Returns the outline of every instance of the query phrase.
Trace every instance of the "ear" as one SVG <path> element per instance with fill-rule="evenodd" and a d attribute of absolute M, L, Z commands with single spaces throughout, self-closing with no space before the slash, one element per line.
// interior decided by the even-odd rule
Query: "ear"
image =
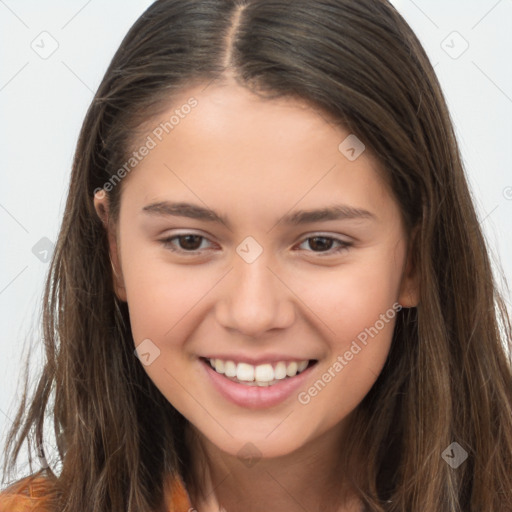
<path fill-rule="evenodd" d="M 96 189 L 94 197 L 94 207 L 107 232 L 109 248 L 109 255 L 113 274 L 114 292 L 119 300 L 126 302 L 127 301 L 125 285 L 122 273 L 120 257 L 115 228 L 109 220 L 109 206 L 108 197 L 103 189 Z"/>
<path fill-rule="evenodd" d="M 405 308 L 409 308 L 416 307 L 419 302 L 420 291 L 419 278 L 419 271 L 417 262 L 414 257 L 417 252 L 413 249 L 415 247 L 420 226 L 418 224 L 412 231 L 409 240 L 404 269 L 402 277 L 398 299 L 398 303 Z"/>

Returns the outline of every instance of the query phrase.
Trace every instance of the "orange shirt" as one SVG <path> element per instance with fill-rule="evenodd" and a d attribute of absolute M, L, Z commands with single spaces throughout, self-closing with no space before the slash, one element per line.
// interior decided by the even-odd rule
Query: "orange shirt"
<path fill-rule="evenodd" d="M 5 489 L 0 494 L 0 512 L 59 512 L 48 509 L 47 498 L 48 482 L 46 478 L 40 476 L 35 478 L 27 477 L 17 481 Z M 168 512 L 187 512 L 193 509 L 190 503 L 190 499 L 185 487 L 182 479 L 179 477 L 170 483 L 166 494 L 169 498 L 169 504 Z"/>

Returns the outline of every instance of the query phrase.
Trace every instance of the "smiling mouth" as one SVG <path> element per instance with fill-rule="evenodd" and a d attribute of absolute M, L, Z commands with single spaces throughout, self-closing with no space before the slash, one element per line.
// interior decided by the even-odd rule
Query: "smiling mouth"
<path fill-rule="evenodd" d="M 234 382 L 248 386 L 258 386 L 262 387 L 271 386 L 280 382 L 291 379 L 300 374 L 310 367 L 317 363 L 317 360 L 307 360 L 287 362 L 282 361 L 271 364 L 271 363 L 260 364 L 256 366 L 245 363 L 236 363 L 233 361 L 225 361 L 218 359 L 212 359 L 199 357 L 217 373 Z"/>

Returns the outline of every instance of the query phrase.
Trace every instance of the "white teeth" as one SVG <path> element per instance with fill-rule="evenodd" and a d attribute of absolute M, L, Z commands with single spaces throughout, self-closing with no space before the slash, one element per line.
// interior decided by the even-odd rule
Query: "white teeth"
<path fill-rule="evenodd" d="M 225 361 L 220 359 L 209 359 L 210 364 L 218 373 L 223 374 L 227 377 L 232 379 L 236 378 L 238 381 L 242 381 L 248 385 L 266 386 L 275 384 L 278 381 L 289 377 L 293 377 L 305 370 L 309 363 L 309 359 L 298 362 L 295 361 L 287 363 L 282 361 L 278 362 L 274 365 L 267 363 L 255 366 L 243 362 L 236 364 L 230 360 Z"/>
<path fill-rule="evenodd" d="M 254 380 L 261 382 L 269 382 L 274 380 L 274 370 L 270 364 L 262 364 L 264 365 L 259 365 L 255 367 Z"/>
<path fill-rule="evenodd" d="M 299 363 L 298 364 L 298 372 L 302 372 L 307 366 L 309 362 L 310 361 L 303 361 Z"/>
<path fill-rule="evenodd" d="M 224 372 L 227 377 L 235 377 L 237 374 L 237 368 L 234 362 L 232 361 L 226 361 L 224 364 Z M 216 366 L 215 364 L 215 368 L 216 370 Z"/>
<path fill-rule="evenodd" d="M 288 376 L 291 377 L 297 374 L 298 366 L 296 362 L 292 362 L 288 364 L 286 370 Z"/>
<path fill-rule="evenodd" d="M 217 372 L 223 374 L 225 370 L 224 367 L 224 362 L 220 359 L 215 359 L 215 363 L 214 365 L 216 369 Z"/>
<path fill-rule="evenodd" d="M 236 375 L 237 379 L 243 381 L 252 381 L 254 380 L 255 368 L 254 366 L 244 363 L 239 363 L 237 366 L 237 370 Z"/>
<path fill-rule="evenodd" d="M 284 362 L 278 362 L 274 370 L 275 378 L 278 379 L 283 379 L 287 376 L 286 365 Z"/>

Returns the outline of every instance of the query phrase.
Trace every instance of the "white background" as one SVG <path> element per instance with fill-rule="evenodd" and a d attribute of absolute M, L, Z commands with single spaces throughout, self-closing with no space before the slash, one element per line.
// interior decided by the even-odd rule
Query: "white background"
<path fill-rule="evenodd" d="M 38 318 L 44 279 L 48 264 L 43 261 L 45 244 L 55 242 L 62 214 L 75 144 L 86 110 L 113 55 L 126 32 L 151 1 L 147 0 L 88 0 L 0 0 L 0 233 L 2 244 L 0 255 L 0 376 L 0 454 L 6 429 L 14 416 L 18 381 L 26 353 L 30 353 L 34 370 L 40 370 L 42 350 L 39 340 Z M 490 245 L 497 273 L 501 268 L 509 283 L 512 273 L 512 66 L 512 0 L 393 0 L 394 4 L 415 31 L 431 59 L 447 99 L 481 222 Z M 52 50 L 52 44 L 59 47 L 45 60 L 31 47 L 39 45 L 39 52 Z M 39 258 L 32 250 L 37 243 L 39 248 Z"/>

